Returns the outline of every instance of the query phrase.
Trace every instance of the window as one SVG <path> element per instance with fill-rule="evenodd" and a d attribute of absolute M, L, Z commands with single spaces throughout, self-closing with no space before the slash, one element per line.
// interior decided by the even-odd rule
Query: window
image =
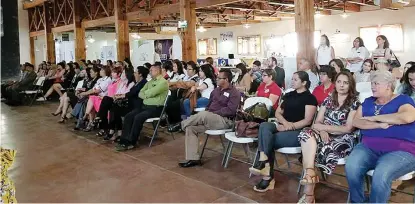
<path fill-rule="evenodd" d="M 206 55 L 217 55 L 217 39 L 215 38 L 211 38 L 207 39 L 199 39 L 198 41 L 198 45 L 199 55 L 203 56 Z"/>
<path fill-rule="evenodd" d="M 238 55 L 255 55 L 260 54 L 261 50 L 260 40 L 260 36 L 258 35 L 256 36 L 242 36 L 237 38 L 238 48 Z"/>
<path fill-rule="evenodd" d="M 395 24 L 393 25 L 382 25 L 370 27 L 364 27 L 360 28 L 360 36 L 363 40 L 368 50 L 372 51 L 376 49 L 377 48 L 376 37 L 379 35 L 385 35 L 389 41 L 390 47 L 392 50 L 397 52 L 399 51 L 403 51 L 403 34 L 402 25 L 400 24 Z"/>

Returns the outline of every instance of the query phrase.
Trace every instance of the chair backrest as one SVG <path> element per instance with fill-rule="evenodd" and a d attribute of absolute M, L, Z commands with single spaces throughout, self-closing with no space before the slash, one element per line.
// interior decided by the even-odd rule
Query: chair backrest
<path fill-rule="evenodd" d="M 164 108 L 167 104 L 168 99 L 171 95 L 171 92 L 172 91 L 168 90 L 168 94 L 164 102 Z"/>
<path fill-rule="evenodd" d="M 371 92 L 360 92 L 359 95 L 359 100 L 362 104 L 366 98 L 373 96 L 373 93 Z"/>
<path fill-rule="evenodd" d="M 368 92 L 372 92 L 371 87 L 371 82 L 358 82 L 360 83 L 356 83 L 356 90 L 361 93 L 364 92 L 362 93 Z"/>
<path fill-rule="evenodd" d="M 244 103 L 243 110 L 244 110 L 256 104 L 257 103 L 263 103 L 267 106 L 268 110 L 271 110 L 272 106 L 273 105 L 271 100 L 269 98 L 261 97 L 251 97 L 247 99 L 246 99 Z"/>
<path fill-rule="evenodd" d="M 36 86 L 43 86 L 44 80 L 45 82 L 45 77 L 39 77 L 36 83 Z"/>

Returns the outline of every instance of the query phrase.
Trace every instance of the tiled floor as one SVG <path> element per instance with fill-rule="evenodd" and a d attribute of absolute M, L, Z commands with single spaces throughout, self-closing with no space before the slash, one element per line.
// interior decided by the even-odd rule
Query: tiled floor
<path fill-rule="evenodd" d="M 53 103 L 47 103 L 42 105 L 15 107 L 10 107 L 1 103 L 1 147 L 17 149 L 17 156 L 14 164 L 8 173 L 15 183 L 18 203 L 35 202 L 207 202 L 223 203 L 228 202 L 236 203 L 255 202 L 296 202 L 298 198 L 296 191 L 298 181 L 295 174 L 291 174 L 276 172 L 276 189 L 263 194 L 255 192 L 251 189 L 259 178 L 255 177 L 248 179 L 248 165 L 237 161 L 231 161 L 228 168 L 224 169 L 221 165 L 222 158 L 220 140 L 212 137 L 207 146 L 215 151 L 209 150 L 205 151 L 204 166 L 186 169 L 179 168 L 177 164 L 184 156 L 184 139 L 183 134 L 175 134 L 175 140 L 168 134 L 160 133 L 160 137 L 151 148 L 147 147 L 148 139 L 142 140 L 140 148 L 124 153 L 118 153 L 113 150 L 113 144 L 103 143 L 93 133 L 73 132 L 73 122 L 68 122 L 64 125 L 56 123 L 59 118 L 50 116 L 57 104 Z M 347 193 L 341 190 L 331 188 L 325 185 L 319 185 L 316 194 L 316 202 L 346 202 Z M 393 197 L 400 202 L 410 202 L 412 197 L 400 194 Z M 345 180 L 332 175 L 328 181 L 345 186 Z M 235 146 L 234 156 L 244 158 L 242 148 Z M 405 183 L 406 189 L 410 192 L 414 183 Z M 149 135 L 152 131 L 148 125 L 143 134 Z M 298 166 L 294 171 L 299 172 Z"/>

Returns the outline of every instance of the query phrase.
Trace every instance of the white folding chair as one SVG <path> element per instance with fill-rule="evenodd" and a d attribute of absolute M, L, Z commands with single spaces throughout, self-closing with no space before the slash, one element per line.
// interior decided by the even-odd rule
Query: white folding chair
<path fill-rule="evenodd" d="M 46 78 L 47 77 L 39 77 L 38 79 L 34 81 L 32 90 L 27 90 L 20 92 L 23 93 L 25 95 L 33 95 L 32 99 L 29 101 L 31 101 L 29 105 L 31 106 L 35 100 L 38 95 L 39 94 L 43 94 L 43 90 L 42 90 L 44 82 Z M 29 98 L 30 100 L 30 97 Z"/>
<path fill-rule="evenodd" d="M 225 153 L 222 161 L 222 165 L 226 168 L 227 168 L 229 160 L 231 157 L 233 147 L 234 143 L 242 144 L 244 148 L 246 156 L 248 157 L 249 161 L 251 161 L 250 156 L 249 143 L 252 143 L 258 139 L 256 138 L 240 137 L 236 137 L 236 136 L 235 132 L 227 132 L 229 133 L 225 133 L 225 138 L 228 139 L 228 145 L 225 151 Z M 250 107 L 258 103 L 264 103 L 267 107 L 269 111 L 271 110 L 272 106 L 272 102 L 269 98 L 261 97 L 252 97 L 247 99 L 246 99 L 244 103 L 243 110 L 245 110 Z"/>
<path fill-rule="evenodd" d="M 204 107 L 202 108 L 195 108 L 194 111 L 196 112 L 200 112 L 205 111 L 206 108 Z"/>
<path fill-rule="evenodd" d="M 373 94 L 371 88 L 371 82 L 360 82 L 356 84 L 356 89 L 359 93 L 359 101 L 363 103 L 365 99 L 372 96 Z"/>
<path fill-rule="evenodd" d="M 160 115 L 160 117 L 152 118 L 147 119 L 145 122 L 148 123 L 152 123 L 153 125 L 154 131 L 150 142 L 149 147 L 151 147 L 153 141 L 157 135 L 158 134 L 158 130 L 160 123 L 160 121 L 164 118 L 166 118 L 167 123 L 169 125 L 168 119 L 166 117 L 168 116 L 165 114 L 165 110 L 167 105 L 167 102 L 170 96 L 171 96 L 171 92 L 169 89 L 168 94 L 168 96 L 166 98 L 164 102 L 164 106 Z M 173 134 L 171 133 L 170 133 L 173 138 L 174 139 L 175 139 Z M 157 121 L 157 123 L 154 127 L 154 122 Z"/>

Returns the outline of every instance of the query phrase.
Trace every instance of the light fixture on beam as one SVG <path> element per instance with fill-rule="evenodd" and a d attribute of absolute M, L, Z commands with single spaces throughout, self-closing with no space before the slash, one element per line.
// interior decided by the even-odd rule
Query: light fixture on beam
<path fill-rule="evenodd" d="M 90 43 L 94 43 L 95 41 L 95 39 L 91 36 L 93 35 L 88 35 L 87 38 L 89 40 L 86 40 Z"/>
<path fill-rule="evenodd" d="M 244 23 L 244 28 L 249 29 L 250 28 L 250 24 L 246 23 L 245 25 Z"/>
<path fill-rule="evenodd" d="M 350 15 L 349 14 L 345 12 L 342 14 L 341 13 L 341 17 L 345 19 L 346 18 Z"/>
<path fill-rule="evenodd" d="M 319 10 L 318 9 L 315 13 L 315 18 L 317 18 L 317 19 L 322 17 L 323 16 Z"/>
<path fill-rule="evenodd" d="M 136 33 L 134 33 L 130 36 L 133 37 L 135 39 L 139 39 L 142 37 Z"/>
<path fill-rule="evenodd" d="M 342 18 L 344 18 L 344 19 L 348 17 L 349 16 L 346 12 L 346 1 L 344 1 L 343 10 L 343 14 L 341 14 Z"/>
<path fill-rule="evenodd" d="M 199 26 L 199 29 L 198 27 L 197 31 L 202 33 L 206 31 L 207 29 L 206 30 L 203 26 Z"/>

